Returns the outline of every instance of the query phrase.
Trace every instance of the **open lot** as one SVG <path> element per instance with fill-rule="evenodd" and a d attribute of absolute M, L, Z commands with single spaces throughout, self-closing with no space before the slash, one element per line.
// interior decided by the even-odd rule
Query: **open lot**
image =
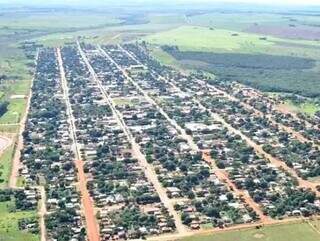
<path fill-rule="evenodd" d="M 10 212 L 13 206 L 14 206 L 12 202 L 3 202 L 1 203 L 0 204 L 0 240 L 3 241 L 36 241 L 40 240 L 38 236 L 33 234 L 22 231 L 19 230 L 18 224 L 18 220 L 24 218 L 29 218 L 36 217 L 36 216 L 35 212 L 29 211 L 24 211 Z"/>
<path fill-rule="evenodd" d="M 12 145 L 6 149 L 3 153 L 0 158 L 0 188 L 3 188 L 7 186 L 11 173 L 11 169 L 12 165 L 11 161 L 13 157 L 14 153 L 14 146 Z"/>
<path fill-rule="evenodd" d="M 12 124 L 19 123 L 20 120 L 25 111 L 26 104 L 26 100 L 24 99 L 12 99 L 10 102 L 8 109 L 8 110 L 0 119 L 0 123 L 3 124 Z"/>
<path fill-rule="evenodd" d="M 318 111 L 320 111 L 320 107 L 319 104 L 315 103 L 311 101 L 308 102 L 307 100 L 306 102 L 299 104 L 297 104 L 289 100 L 288 100 L 283 104 L 283 108 L 287 108 L 290 111 L 297 113 L 304 113 L 309 115 L 312 116 Z"/>
<path fill-rule="evenodd" d="M 252 241 L 256 240 L 263 241 L 288 241 L 286 240 L 295 241 L 301 241 L 303 236 L 303 241 L 316 241 L 320 239 L 320 234 L 315 231 L 308 223 L 297 223 L 295 224 L 289 224 L 263 227 L 259 229 L 240 230 L 214 234 L 210 235 L 205 235 L 194 237 L 190 237 L 180 240 L 185 241 L 199 241 L 197 240 L 206 241 L 228 241 L 232 240 L 241 241 Z"/>

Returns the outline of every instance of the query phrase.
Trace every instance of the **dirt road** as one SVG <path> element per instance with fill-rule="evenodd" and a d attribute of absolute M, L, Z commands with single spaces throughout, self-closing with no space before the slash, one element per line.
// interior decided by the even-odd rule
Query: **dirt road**
<path fill-rule="evenodd" d="M 244 198 L 245 202 L 254 209 L 257 214 L 262 222 L 272 220 L 268 216 L 264 215 L 257 203 L 255 203 L 248 193 L 238 189 L 229 178 L 226 172 L 217 168 L 214 160 L 210 156 L 207 152 L 203 152 L 203 157 L 206 162 L 209 163 L 213 170 L 217 176 L 221 181 L 226 181 L 229 186 L 233 189 L 235 194 Z M 187 141 L 192 150 L 196 152 L 200 152 L 200 150 L 194 141 L 192 136 L 186 134 L 186 131 L 180 126 L 176 122 L 176 121 L 169 117 L 163 109 L 139 86 L 133 79 L 126 75 L 131 82 L 146 98 L 149 102 L 155 106 L 159 111 L 169 122 L 175 129 L 182 133 L 182 137 Z M 135 60 L 140 64 L 142 64 L 135 57 L 125 50 L 120 46 L 119 47 L 129 56 Z M 176 85 L 170 85 L 177 91 L 182 92 Z"/>
<path fill-rule="evenodd" d="M 81 160 L 81 154 L 78 145 L 76 136 L 76 132 L 75 119 L 72 113 L 72 108 L 70 103 L 69 94 L 69 90 L 66 77 L 65 78 L 65 73 L 63 65 L 63 62 L 61 54 L 61 51 L 58 47 L 57 52 L 57 59 L 58 59 L 61 76 L 62 87 L 65 101 L 67 108 L 68 121 L 70 125 L 70 131 L 73 142 L 74 152 L 76 158 L 74 162 L 78 173 L 78 188 L 81 194 L 81 200 L 83 211 L 85 218 L 87 230 L 87 236 L 89 241 L 99 241 L 100 239 L 99 227 L 95 215 L 94 208 L 94 204 L 91 198 L 87 189 L 87 179 L 83 167 L 84 163 Z"/>
<path fill-rule="evenodd" d="M 229 186 L 233 189 L 235 194 L 239 196 L 243 197 L 246 203 L 253 208 L 259 217 L 262 222 L 272 220 L 268 216 L 264 215 L 259 206 L 252 199 L 249 194 L 243 191 L 238 189 L 231 181 L 226 173 L 216 167 L 215 161 L 211 159 L 210 155 L 206 152 L 203 153 L 204 160 L 208 162 L 217 176 L 221 181 L 226 181 Z M 191 149 L 196 152 L 200 152 L 200 150 L 190 135 L 187 135 L 185 129 L 176 123 L 176 121 L 169 117 L 165 111 L 149 96 L 147 92 L 142 89 L 139 84 L 134 81 L 125 71 L 118 66 L 118 67 L 124 74 L 129 81 L 139 90 L 141 94 L 143 94 L 147 101 L 156 107 L 157 109 L 175 129 L 181 133 L 181 137 L 185 139 L 188 143 Z M 125 51 L 131 58 L 135 58 L 122 48 L 120 47 L 123 51 Z M 175 90 L 179 91 L 179 88 L 175 87 Z M 140 62 L 137 63 L 141 64 Z"/>
<path fill-rule="evenodd" d="M 238 197 L 242 197 L 247 204 L 256 212 L 260 219 L 260 222 L 263 223 L 270 222 L 272 219 L 268 216 L 264 214 L 259 206 L 250 196 L 246 191 L 238 189 L 234 183 L 230 180 L 227 172 L 218 168 L 215 163 L 216 163 L 211 157 L 209 152 L 203 152 L 203 157 L 206 162 L 211 164 L 213 170 L 216 175 L 220 180 L 224 180 L 227 184 Z"/>
<path fill-rule="evenodd" d="M 249 146 L 253 147 L 256 152 L 261 154 L 265 156 L 273 165 L 286 171 L 298 180 L 299 186 L 309 188 L 315 192 L 320 197 L 320 192 L 315 188 L 318 184 L 307 181 L 300 178 L 294 170 L 286 165 L 285 163 L 269 154 L 264 151 L 261 146 L 257 144 L 248 137 L 238 130 L 234 128 L 221 117 L 204 106 L 202 104 L 195 96 L 193 99 L 203 110 L 207 110 L 211 115 L 215 119 L 219 121 L 230 131 L 241 136 L 243 140 L 245 140 Z M 291 134 L 296 138 L 301 141 L 306 140 L 301 134 L 294 131 L 290 128 L 283 125 L 280 126 Z M 214 90 L 219 92 L 227 96 L 232 100 L 241 102 L 238 99 L 218 89 L 211 85 L 210 85 Z M 182 91 L 175 84 L 161 76 L 160 75 L 160 79 L 171 85 L 174 89 Z M 247 108 L 254 109 L 256 114 L 262 114 L 257 110 L 250 106 L 245 104 Z M 270 120 L 274 122 L 275 124 L 274 120 Z"/>
<path fill-rule="evenodd" d="M 21 166 L 20 160 L 21 156 L 21 151 L 23 148 L 23 137 L 22 135 L 25 129 L 25 127 L 27 120 L 28 115 L 30 108 L 31 101 L 32 95 L 32 89 L 35 75 L 31 81 L 31 83 L 30 90 L 28 95 L 25 113 L 20 121 L 19 126 L 20 124 L 18 138 L 16 144 L 16 148 L 14 156 L 12 162 L 12 167 L 11 174 L 9 182 L 9 187 L 14 188 L 16 187 L 17 179 L 19 174 L 19 170 Z M 38 51 L 36 54 L 35 62 L 35 66 L 37 66 L 37 65 L 39 53 Z"/>
<path fill-rule="evenodd" d="M 131 132 L 124 122 L 122 114 L 117 110 L 114 103 L 112 99 L 105 90 L 102 84 L 89 62 L 85 54 L 82 50 L 80 44 L 78 44 L 79 51 L 83 59 L 87 65 L 90 72 L 93 78 L 98 85 L 103 95 L 106 102 L 110 107 L 116 120 L 119 125 L 123 130 L 131 144 L 134 156 L 136 157 L 138 161 L 140 166 L 143 167 L 145 174 L 147 178 L 152 184 L 159 196 L 161 201 L 168 210 L 173 217 L 177 231 L 184 234 L 188 233 L 188 229 L 183 225 L 180 217 L 174 209 L 173 205 L 171 201 L 168 197 L 165 188 L 163 188 L 157 177 L 157 176 L 153 168 L 147 161 L 145 157 L 142 153 L 140 147 L 136 142 Z M 102 49 L 100 49 L 101 53 L 109 59 L 113 61 Z M 116 65 L 118 68 L 120 66 Z"/>
<path fill-rule="evenodd" d="M 47 215 L 46 202 L 46 195 L 45 188 L 42 186 L 38 186 L 37 188 L 40 193 L 41 197 L 41 201 L 39 210 L 38 212 L 40 219 L 39 223 L 41 232 L 40 236 L 41 240 L 42 241 L 46 241 L 46 234 L 45 217 L 46 213 Z"/>

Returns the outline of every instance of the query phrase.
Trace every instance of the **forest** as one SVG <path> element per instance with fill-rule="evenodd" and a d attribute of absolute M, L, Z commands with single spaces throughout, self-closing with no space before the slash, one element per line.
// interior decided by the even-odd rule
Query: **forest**
<path fill-rule="evenodd" d="M 199 52 L 195 51 L 181 51 L 176 47 L 163 46 L 162 49 L 171 55 L 181 63 L 184 67 L 201 69 L 201 70 L 215 74 L 218 79 L 225 81 L 238 81 L 242 83 L 261 90 L 269 92 L 288 92 L 309 97 L 316 97 L 320 95 L 320 85 L 317 72 L 313 71 L 315 65 L 315 61 L 307 58 L 261 54 L 226 53 Z"/>

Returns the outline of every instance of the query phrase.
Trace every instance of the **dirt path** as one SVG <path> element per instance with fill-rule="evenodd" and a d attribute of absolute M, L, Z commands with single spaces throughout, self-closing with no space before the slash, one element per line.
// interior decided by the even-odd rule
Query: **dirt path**
<path fill-rule="evenodd" d="M 31 100 L 32 96 L 32 89 L 35 76 L 31 79 L 31 83 L 30 90 L 28 95 L 25 113 L 20 121 L 19 125 L 20 125 L 18 137 L 16 144 L 15 142 L 16 147 L 14 156 L 12 162 L 12 167 L 11 174 L 9 182 L 9 187 L 14 188 L 16 187 L 17 179 L 19 175 L 19 170 L 21 166 L 20 157 L 21 159 L 21 151 L 23 148 L 23 137 L 22 135 L 25 129 L 25 127 L 30 109 Z M 35 62 L 35 66 L 37 66 L 37 65 L 39 53 L 38 51 L 36 54 Z"/>
<path fill-rule="evenodd" d="M 41 196 L 41 200 L 40 207 L 38 212 L 39 216 L 39 222 L 41 233 L 40 235 L 41 241 L 46 241 L 46 234 L 45 217 L 46 213 L 47 215 L 46 202 L 46 195 L 45 188 L 42 186 L 38 186 L 37 188 L 39 191 Z"/>
<path fill-rule="evenodd" d="M 12 143 L 12 139 L 9 138 L 4 136 L 0 136 L 0 157 L 4 152 Z"/>
<path fill-rule="evenodd" d="M 74 149 L 75 155 L 75 164 L 78 174 L 78 188 L 81 194 L 81 199 L 83 211 L 85 218 L 87 229 L 87 236 L 89 241 L 100 241 L 99 227 L 95 215 L 94 208 L 94 204 L 91 198 L 87 189 L 87 181 L 83 166 L 85 164 L 81 160 L 81 156 L 76 137 L 76 130 L 75 121 L 74 117 L 72 113 L 72 109 L 69 98 L 69 90 L 66 79 L 64 70 L 62 57 L 61 55 L 61 51 L 58 47 L 57 52 L 57 59 L 58 59 L 61 76 L 62 87 L 65 101 L 67 108 L 68 121 L 70 125 L 70 131 L 73 142 Z"/>
<path fill-rule="evenodd" d="M 134 155 L 138 160 L 140 166 L 143 167 L 145 174 L 147 178 L 153 185 L 160 198 L 161 201 L 168 210 L 173 217 L 177 231 L 184 234 L 188 233 L 188 229 L 183 225 L 180 217 L 174 209 L 173 205 L 171 201 L 168 197 L 165 188 L 163 188 L 157 177 L 157 176 L 152 166 L 147 162 L 146 158 L 142 153 L 139 145 L 135 141 L 134 137 L 129 129 L 126 125 L 124 121 L 121 113 L 117 110 L 113 101 L 105 90 L 101 82 L 98 78 L 95 72 L 89 62 L 85 54 L 82 50 L 80 44 L 78 44 L 79 51 L 83 59 L 87 65 L 90 72 L 95 81 L 98 85 L 103 95 L 105 100 L 108 104 L 112 110 L 113 114 L 117 121 L 120 126 L 123 130 L 131 144 Z M 113 62 L 115 62 L 101 49 L 99 49 L 103 55 Z M 116 66 L 121 69 L 117 64 Z"/>

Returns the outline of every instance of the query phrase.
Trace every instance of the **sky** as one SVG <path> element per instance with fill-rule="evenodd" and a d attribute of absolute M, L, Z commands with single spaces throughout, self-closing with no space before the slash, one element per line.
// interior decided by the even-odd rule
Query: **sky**
<path fill-rule="evenodd" d="M 128 2 L 139 2 L 144 3 L 142 2 L 153 3 L 163 3 L 167 0 L 122 0 L 118 1 L 112 0 L 59 0 L 0 0 L 0 3 L 22 4 L 26 5 L 31 4 L 36 4 L 43 5 L 44 3 L 49 4 L 60 4 L 77 5 L 79 4 L 84 5 L 89 3 L 91 4 L 100 5 L 98 4 L 106 5 L 110 2 L 119 2 L 123 3 Z M 176 3 L 184 3 L 184 2 L 188 3 L 192 2 L 197 3 L 201 2 L 202 3 L 219 3 L 224 2 L 245 3 L 263 4 L 274 5 L 295 5 L 293 6 L 302 5 L 320 5 L 320 0 L 173 0 L 169 1 L 167 2 Z"/>

